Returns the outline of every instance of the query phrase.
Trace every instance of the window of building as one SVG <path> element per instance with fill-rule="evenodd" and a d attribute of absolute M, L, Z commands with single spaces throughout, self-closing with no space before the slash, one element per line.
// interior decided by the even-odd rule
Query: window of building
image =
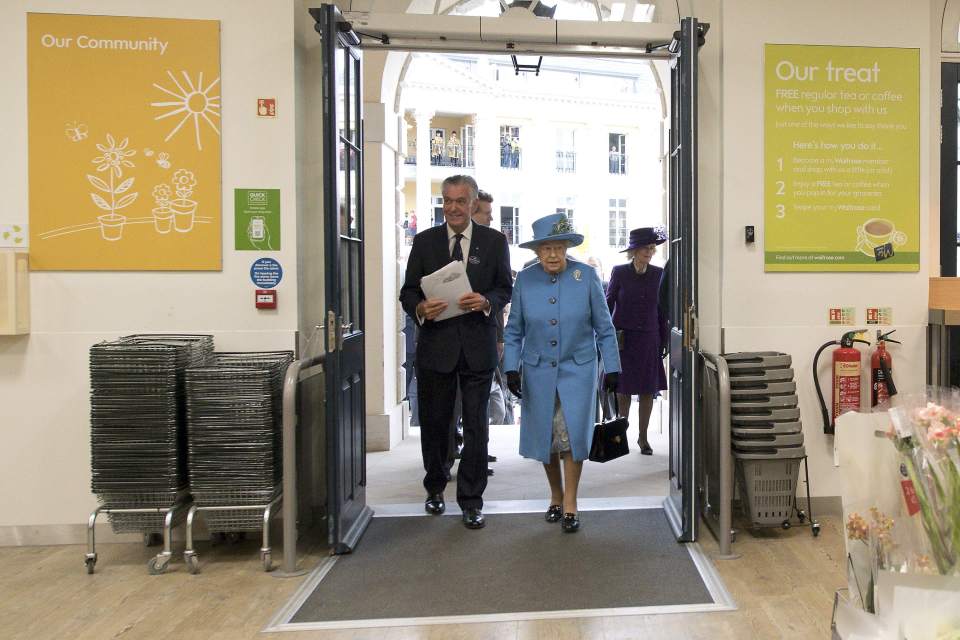
<path fill-rule="evenodd" d="M 559 173 L 574 173 L 576 169 L 575 134 L 574 129 L 564 128 L 560 128 L 556 130 L 556 149 L 555 153 L 556 159 L 556 171 Z"/>
<path fill-rule="evenodd" d="M 443 208 L 443 200 L 442 196 L 432 196 L 433 214 L 433 227 L 444 223 Z"/>
<path fill-rule="evenodd" d="M 557 205 L 555 209 L 555 213 L 565 215 L 568 221 L 576 228 L 575 215 L 575 198 L 567 196 L 559 198 Z"/>
<path fill-rule="evenodd" d="M 501 232 L 506 236 L 510 245 L 517 245 L 520 241 L 519 207 L 509 206 L 500 206 L 500 214 Z"/>
<path fill-rule="evenodd" d="M 609 174 L 626 174 L 627 164 L 626 141 L 626 135 L 621 133 L 610 133 L 608 142 L 609 150 Z"/>
<path fill-rule="evenodd" d="M 475 142 L 474 138 L 475 132 L 475 127 L 472 125 L 464 125 L 462 133 L 463 155 L 463 166 L 468 167 L 474 167 L 475 147 Z"/>
<path fill-rule="evenodd" d="M 521 167 L 520 127 L 511 125 L 500 125 L 500 147 L 501 167 L 509 169 L 517 169 Z"/>
<path fill-rule="evenodd" d="M 627 218 L 626 199 L 609 198 L 609 245 L 614 248 L 621 249 L 625 248 L 627 244 Z"/>

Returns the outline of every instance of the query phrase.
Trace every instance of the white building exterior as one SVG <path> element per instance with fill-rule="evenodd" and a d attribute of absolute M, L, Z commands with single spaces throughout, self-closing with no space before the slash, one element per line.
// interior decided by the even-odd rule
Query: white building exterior
<path fill-rule="evenodd" d="M 493 194 L 493 226 L 503 231 L 511 242 L 513 268 L 520 268 L 533 254 L 515 246 L 529 239 L 531 221 L 549 213 L 565 212 L 586 240 L 575 252 L 583 258 L 599 256 L 606 271 L 624 256 L 619 255 L 631 228 L 664 224 L 664 185 L 662 129 L 665 102 L 649 62 L 545 58 L 539 75 L 527 72 L 515 73 L 509 57 L 416 53 L 400 86 L 402 110 L 406 125 L 406 157 L 402 172 L 404 204 L 408 225 L 414 212 L 418 231 L 443 220 L 439 207 L 440 185 L 445 176 L 460 172 L 474 176 L 481 188 Z M 443 146 L 434 142 L 442 135 Z"/>

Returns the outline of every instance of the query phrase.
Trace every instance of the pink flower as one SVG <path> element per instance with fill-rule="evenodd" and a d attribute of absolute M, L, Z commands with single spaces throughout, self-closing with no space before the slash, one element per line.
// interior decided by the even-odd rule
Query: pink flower
<path fill-rule="evenodd" d="M 927 438 L 933 441 L 942 443 L 950 439 L 954 434 L 954 428 L 939 423 L 930 425 L 927 432 Z"/>
<path fill-rule="evenodd" d="M 846 525 L 848 539 L 859 540 L 866 541 L 869 531 L 869 526 L 864 518 L 855 512 L 849 515 Z"/>

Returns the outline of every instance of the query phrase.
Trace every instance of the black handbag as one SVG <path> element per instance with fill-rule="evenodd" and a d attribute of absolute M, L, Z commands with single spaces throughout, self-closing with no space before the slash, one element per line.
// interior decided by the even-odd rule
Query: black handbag
<path fill-rule="evenodd" d="M 609 406 L 609 397 L 615 394 L 608 394 L 608 402 L 601 402 L 602 410 L 602 421 L 595 424 L 589 456 L 590 461 L 603 463 L 629 454 L 629 447 L 627 435 L 628 422 L 627 418 L 613 418 L 614 413 Z"/>

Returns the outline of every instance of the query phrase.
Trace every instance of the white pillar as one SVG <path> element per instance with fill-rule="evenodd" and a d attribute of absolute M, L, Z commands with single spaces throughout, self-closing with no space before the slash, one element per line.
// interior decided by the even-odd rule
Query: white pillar
<path fill-rule="evenodd" d="M 430 228 L 433 222 L 433 214 L 431 200 L 430 125 L 434 113 L 417 110 L 415 114 L 416 132 L 416 205 L 417 227 L 418 232 Z"/>
<path fill-rule="evenodd" d="M 496 119 L 493 114 L 489 103 L 485 102 L 478 105 L 478 111 L 474 118 L 474 143 L 475 177 L 480 188 L 491 193 L 494 198 L 494 210 L 503 197 L 498 198 L 496 181 L 499 164 L 499 134 Z M 495 215 L 494 227 L 499 229 L 499 216 Z"/>

